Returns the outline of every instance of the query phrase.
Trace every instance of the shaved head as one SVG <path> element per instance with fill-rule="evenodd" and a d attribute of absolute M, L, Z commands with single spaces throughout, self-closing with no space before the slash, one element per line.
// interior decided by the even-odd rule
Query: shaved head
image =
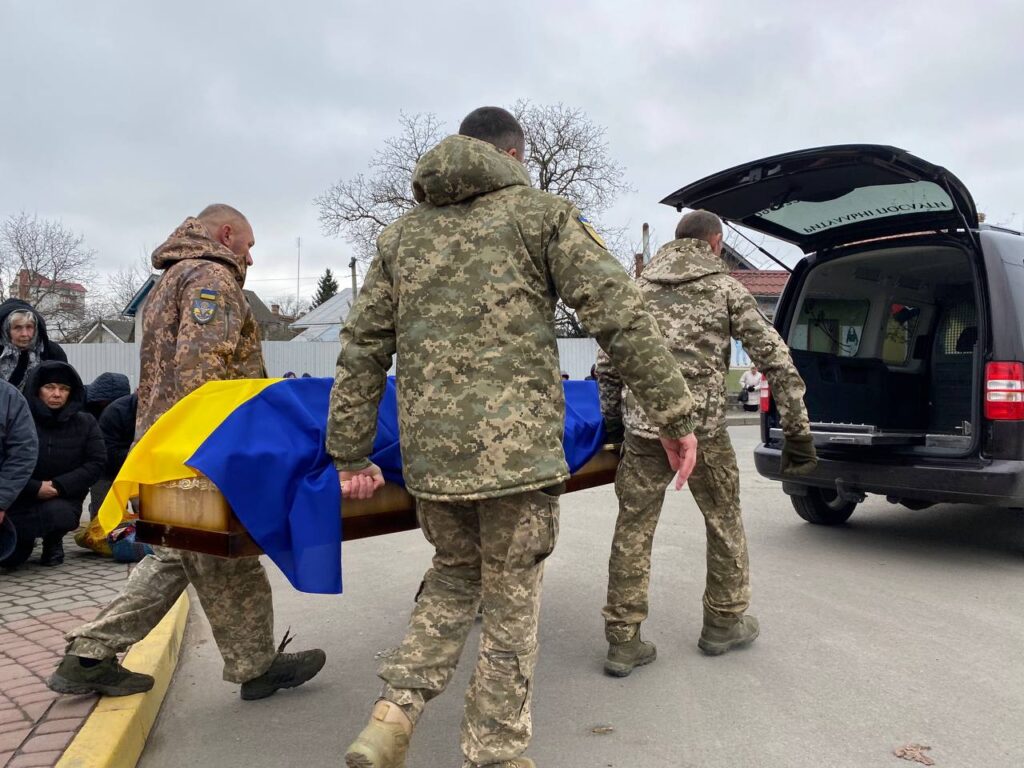
<path fill-rule="evenodd" d="M 716 215 L 704 210 L 696 210 L 684 215 L 677 224 L 675 235 L 676 239 L 691 238 L 708 241 L 714 235 L 722 235 L 723 230 L 720 218 Z"/>
<path fill-rule="evenodd" d="M 211 231 L 224 224 L 234 224 L 240 221 L 247 221 L 246 217 L 234 207 L 224 204 L 211 204 L 204 208 L 196 217 Z"/>
<path fill-rule="evenodd" d="M 212 204 L 203 209 L 196 217 L 204 227 L 211 239 L 225 246 L 242 259 L 244 268 L 252 263 L 250 252 L 255 243 L 252 228 L 247 219 L 242 213 L 233 207 L 225 204 Z"/>

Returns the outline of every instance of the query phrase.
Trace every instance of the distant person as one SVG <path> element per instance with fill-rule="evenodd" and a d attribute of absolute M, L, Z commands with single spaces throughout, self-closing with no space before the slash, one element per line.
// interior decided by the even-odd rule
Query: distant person
<path fill-rule="evenodd" d="M 67 362 L 67 355 L 59 344 L 49 339 L 44 319 L 31 305 L 22 300 L 13 298 L 0 303 L 0 372 L 0 378 L 21 390 L 30 371 L 43 361 L 51 360 Z"/>
<path fill-rule="evenodd" d="M 127 376 L 121 373 L 106 372 L 101 374 L 91 383 L 85 386 L 86 394 L 86 401 L 85 410 L 99 420 L 106 407 L 119 398 L 131 394 L 131 385 Z"/>
<path fill-rule="evenodd" d="M 568 372 L 562 370 L 560 374 L 561 380 L 565 381 L 570 380 L 570 376 Z"/>
<path fill-rule="evenodd" d="M 293 379 L 297 378 L 296 373 L 292 371 L 288 371 L 283 374 L 282 378 L 287 379 Z"/>
<path fill-rule="evenodd" d="M 597 381 L 596 368 L 596 364 L 592 365 L 589 373 L 585 380 L 590 381 Z"/>
<path fill-rule="evenodd" d="M 7 535 L 13 531 L 14 542 L 4 541 L 13 546 L 7 546 L 0 562 L 0 567 L 5 567 L 6 559 L 16 550 L 17 530 L 7 514 L 31 477 L 38 456 L 38 437 L 28 404 L 18 391 L 6 381 L 0 381 L 0 477 L 0 522 L 8 528 Z"/>
<path fill-rule="evenodd" d="M 308 372 L 304 372 L 301 377 L 301 378 L 305 379 L 308 378 L 312 378 L 311 374 Z"/>
<path fill-rule="evenodd" d="M 759 395 L 763 378 L 762 374 L 758 371 L 756 364 L 752 363 L 748 371 L 744 372 L 740 380 L 740 400 L 744 411 L 754 412 L 759 409 Z"/>
<path fill-rule="evenodd" d="M 115 478 L 123 465 L 134 442 L 136 417 L 138 405 L 138 393 L 129 393 L 116 399 L 103 411 L 98 423 L 104 440 L 106 451 L 106 460 L 102 474 L 91 490 L 90 517 L 94 519 Z"/>
<path fill-rule="evenodd" d="M 39 445 L 38 457 L 30 479 L 8 512 L 18 532 L 16 551 L 3 564 L 7 567 L 16 567 L 27 560 L 32 553 L 36 539 L 42 539 L 41 566 L 57 566 L 64 562 L 63 536 L 78 527 L 84 501 L 92 484 L 98 479 L 106 459 L 105 447 L 96 419 L 84 412 L 85 388 L 76 371 L 66 363 L 46 361 L 33 370 L 25 384 Z"/>
<path fill-rule="evenodd" d="M 723 243 L 722 221 L 711 212 L 695 211 L 684 215 L 676 227 L 676 239 L 662 246 L 637 281 L 647 306 L 675 356 L 677 365 L 699 406 L 697 427 L 697 462 L 688 486 L 706 522 L 707 571 L 703 605 L 703 627 L 697 645 L 707 655 L 717 655 L 753 642 L 759 634 L 758 619 L 746 613 L 750 600 L 748 553 L 739 500 L 739 472 L 725 423 L 726 381 L 732 338 L 739 340 L 752 359 L 764 369 L 773 389 L 784 432 L 781 466 L 784 475 L 803 475 L 813 470 L 817 462 L 803 398 L 806 389 L 783 340 L 761 313 L 753 296 L 730 272 L 721 255 Z M 615 482 L 619 511 L 611 549 L 607 603 L 603 611 L 609 649 L 604 671 L 613 676 L 627 676 L 634 668 L 655 661 L 655 645 L 640 639 L 640 625 L 647 617 L 652 542 L 664 500 L 666 486 L 675 473 L 663 453 L 655 428 L 612 365 L 599 359 L 598 368 L 602 410 L 607 419 L 623 418 L 626 438 Z"/>

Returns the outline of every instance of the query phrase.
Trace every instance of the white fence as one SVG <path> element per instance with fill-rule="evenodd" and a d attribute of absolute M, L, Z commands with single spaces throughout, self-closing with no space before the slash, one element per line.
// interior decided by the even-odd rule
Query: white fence
<path fill-rule="evenodd" d="M 269 376 L 278 377 L 291 370 L 298 376 L 308 373 L 315 377 L 333 377 L 340 344 L 336 342 L 310 342 L 306 343 L 275 341 L 261 343 Z M 115 372 L 127 375 L 133 388 L 139 383 L 139 349 L 136 343 L 116 344 L 105 343 L 101 344 L 63 344 L 70 364 L 76 368 L 85 383 L 91 382 L 102 372 Z M 561 369 L 569 373 L 572 379 L 585 378 L 596 359 L 597 346 L 593 339 L 558 339 Z"/>

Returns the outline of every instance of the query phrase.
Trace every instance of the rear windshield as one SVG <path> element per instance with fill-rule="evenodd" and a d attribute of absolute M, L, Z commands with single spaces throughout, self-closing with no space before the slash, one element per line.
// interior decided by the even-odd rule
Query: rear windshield
<path fill-rule="evenodd" d="M 820 202 L 792 199 L 776 207 L 760 211 L 755 217 L 772 223 L 801 235 L 811 235 L 855 223 L 917 213 L 952 211 L 953 205 L 949 195 L 935 183 L 926 181 L 879 185 L 856 188 L 838 197 Z"/>
<path fill-rule="evenodd" d="M 859 349 L 870 305 L 868 299 L 857 299 L 807 298 L 803 304 L 795 327 L 792 332 L 790 345 L 793 349 L 828 353 L 842 357 L 855 357 Z"/>

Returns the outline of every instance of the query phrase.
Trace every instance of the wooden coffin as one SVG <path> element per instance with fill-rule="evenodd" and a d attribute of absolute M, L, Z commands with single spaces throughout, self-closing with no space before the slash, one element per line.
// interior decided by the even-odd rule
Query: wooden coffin
<path fill-rule="evenodd" d="M 261 550 L 235 516 L 226 500 L 213 483 L 205 476 L 155 485 L 143 485 L 140 490 L 139 519 L 136 524 L 136 540 L 146 543 L 231 558 L 261 554 Z M 347 541 L 417 528 L 414 498 L 399 486 L 388 483 L 368 500 L 347 500 L 342 505 L 343 539 Z M 619 446 L 608 445 L 567 480 L 567 493 L 613 482 L 618 462 Z"/>

